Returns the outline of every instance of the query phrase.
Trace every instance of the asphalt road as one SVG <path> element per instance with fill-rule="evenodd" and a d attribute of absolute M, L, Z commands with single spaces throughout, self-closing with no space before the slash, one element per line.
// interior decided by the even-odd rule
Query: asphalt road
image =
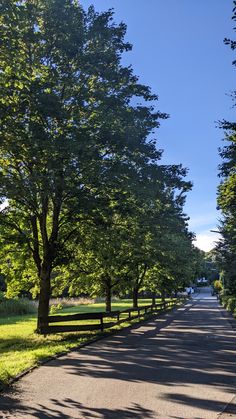
<path fill-rule="evenodd" d="M 183 307 L 158 319 L 153 320 L 131 330 L 127 330 L 62 357 L 35 370 L 18 381 L 11 392 L 0 396 L 0 418 L 89 418 L 120 419 L 125 418 L 192 419 L 217 418 L 221 419 L 236 418 L 236 334 L 224 313 L 219 307 L 215 298 L 208 293 L 203 293 Z"/>

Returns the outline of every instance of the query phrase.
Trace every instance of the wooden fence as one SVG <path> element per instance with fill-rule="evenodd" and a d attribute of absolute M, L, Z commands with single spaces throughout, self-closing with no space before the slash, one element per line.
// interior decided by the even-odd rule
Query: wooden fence
<path fill-rule="evenodd" d="M 185 300 L 180 298 L 179 298 L 169 299 L 169 300 L 150 305 L 142 306 L 135 308 L 130 308 L 120 311 L 86 313 L 82 313 L 67 315 L 58 315 L 48 316 L 46 324 L 40 328 L 40 333 L 45 335 L 47 334 L 69 332 L 91 331 L 100 330 L 102 333 L 104 330 L 128 321 L 150 314 L 166 311 L 177 306 Z M 69 324 L 64 325 L 65 322 L 83 321 L 85 320 L 92 320 L 93 322 L 89 324 Z M 51 325 L 51 323 L 61 323 L 57 325 Z"/>

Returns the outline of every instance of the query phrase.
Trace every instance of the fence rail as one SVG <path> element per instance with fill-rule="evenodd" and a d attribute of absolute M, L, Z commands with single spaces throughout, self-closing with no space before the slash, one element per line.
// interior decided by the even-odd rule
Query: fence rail
<path fill-rule="evenodd" d="M 89 331 L 99 330 L 103 332 L 104 330 L 128 321 L 139 318 L 144 315 L 166 311 L 177 306 L 186 300 L 182 298 L 175 298 L 154 304 L 144 306 L 140 306 L 136 308 L 130 308 L 120 311 L 87 313 L 81 313 L 66 315 L 58 315 L 48 316 L 46 323 L 40 327 L 40 333 L 45 335 L 55 333 Z M 83 324 L 67 324 L 51 325 L 51 323 L 60 323 L 78 321 L 81 320 L 99 320 L 99 323 Z"/>

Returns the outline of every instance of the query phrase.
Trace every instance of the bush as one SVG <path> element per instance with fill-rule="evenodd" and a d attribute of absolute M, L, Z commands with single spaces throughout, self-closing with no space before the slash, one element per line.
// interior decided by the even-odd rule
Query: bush
<path fill-rule="evenodd" d="M 6 297 L 5 299 L 5 293 L 2 291 L 0 291 L 0 302 L 1 304 L 4 300 L 5 302 Z"/>
<path fill-rule="evenodd" d="M 220 280 L 215 280 L 213 284 L 215 290 L 218 294 L 221 290 L 222 292 L 222 284 Z"/>
<path fill-rule="evenodd" d="M 236 308 L 236 297 L 228 297 L 226 303 L 226 309 L 232 313 L 234 313 L 234 312 Z"/>
<path fill-rule="evenodd" d="M 232 294 L 228 288 L 224 288 L 222 291 L 222 295 L 225 296 L 232 296 Z"/>
<path fill-rule="evenodd" d="M 236 296 L 223 295 L 225 294 L 223 293 L 221 293 L 220 298 L 220 303 L 230 312 L 236 317 Z"/>
<path fill-rule="evenodd" d="M 27 299 L 5 299 L 0 301 L 0 316 L 17 315 L 31 314 L 35 314 L 37 311 L 37 306 L 35 302 Z"/>
<path fill-rule="evenodd" d="M 63 309 L 63 305 L 60 303 L 56 305 L 51 305 L 50 308 L 50 313 L 48 314 L 52 315 L 58 312 L 58 311 Z"/>

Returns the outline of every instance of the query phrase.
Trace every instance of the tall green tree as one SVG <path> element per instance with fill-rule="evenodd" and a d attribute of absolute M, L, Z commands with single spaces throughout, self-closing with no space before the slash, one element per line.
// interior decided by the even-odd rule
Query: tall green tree
<path fill-rule="evenodd" d="M 155 168 L 151 166 L 145 168 L 141 176 L 140 171 L 138 181 L 133 183 L 123 196 L 119 194 L 119 200 L 112 199 L 110 208 L 103 209 L 100 213 L 100 217 L 88 225 L 84 224 L 80 231 L 77 251 L 79 255 L 75 255 L 71 268 L 70 278 L 75 278 L 71 281 L 73 293 L 76 289 L 91 293 L 97 293 L 106 297 L 106 310 L 111 311 L 111 299 L 112 293 L 126 292 L 133 296 L 133 306 L 138 307 L 138 296 L 141 289 L 148 291 L 159 291 L 157 283 L 149 273 L 155 266 L 159 265 L 159 270 L 168 271 L 172 280 L 169 285 L 165 283 L 167 276 L 163 277 L 163 285 L 170 293 L 170 288 L 177 287 L 174 282 L 180 282 L 179 275 L 174 275 L 174 267 L 181 267 L 185 272 L 190 262 L 190 254 L 185 252 L 183 242 L 191 248 L 191 235 L 187 233 L 186 220 L 182 213 L 184 200 L 182 195 L 192 186 L 184 180 L 185 171 L 180 167 L 168 167 L 155 165 Z"/>
<path fill-rule="evenodd" d="M 127 176 L 131 179 L 133 169 L 136 173 L 142 165 L 160 158 L 154 142 L 147 139 L 165 115 L 155 111 L 147 102 L 157 99 L 146 86 L 139 84 L 130 67 L 121 66 L 121 55 L 132 48 L 124 39 L 126 28 L 124 24 L 114 25 L 111 11 L 99 14 L 91 7 L 86 14 L 77 2 L 72 0 L 5 0 L 0 6 L 0 164 L 0 200 L 7 200 L 8 205 L 0 214 L 2 245 L 9 232 L 8 245 L 12 246 L 9 259 L 13 258 L 16 241 L 26 257 L 31 254 L 39 284 L 38 330 L 45 322 L 48 314 L 52 271 L 63 263 L 68 246 L 77 235 L 79 225 L 85 213 L 92 217 L 100 209 L 109 204 L 110 197 L 107 191 L 121 187 Z M 142 104 L 134 106 L 137 97 Z"/>
<path fill-rule="evenodd" d="M 219 227 L 222 237 L 217 247 L 218 251 L 218 259 L 220 267 L 224 270 L 225 285 L 232 293 L 236 294 L 236 122 L 232 121 L 222 121 L 221 127 L 225 132 L 225 140 L 227 143 L 220 151 L 220 155 L 223 161 L 220 167 L 220 174 L 222 181 L 218 189 L 218 204 L 223 216 Z M 236 40 L 224 39 L 225 44 L 230 46 L 233 51 L 236 49 Z M 236 21 L 236 2 L 234 1 L 234 6 L 232 20 Z M 232 98 L 235 103 L 236 92 L 234 91 Z M 236 60 L 234 60 L 232 64 L 236 67 Z"/>

